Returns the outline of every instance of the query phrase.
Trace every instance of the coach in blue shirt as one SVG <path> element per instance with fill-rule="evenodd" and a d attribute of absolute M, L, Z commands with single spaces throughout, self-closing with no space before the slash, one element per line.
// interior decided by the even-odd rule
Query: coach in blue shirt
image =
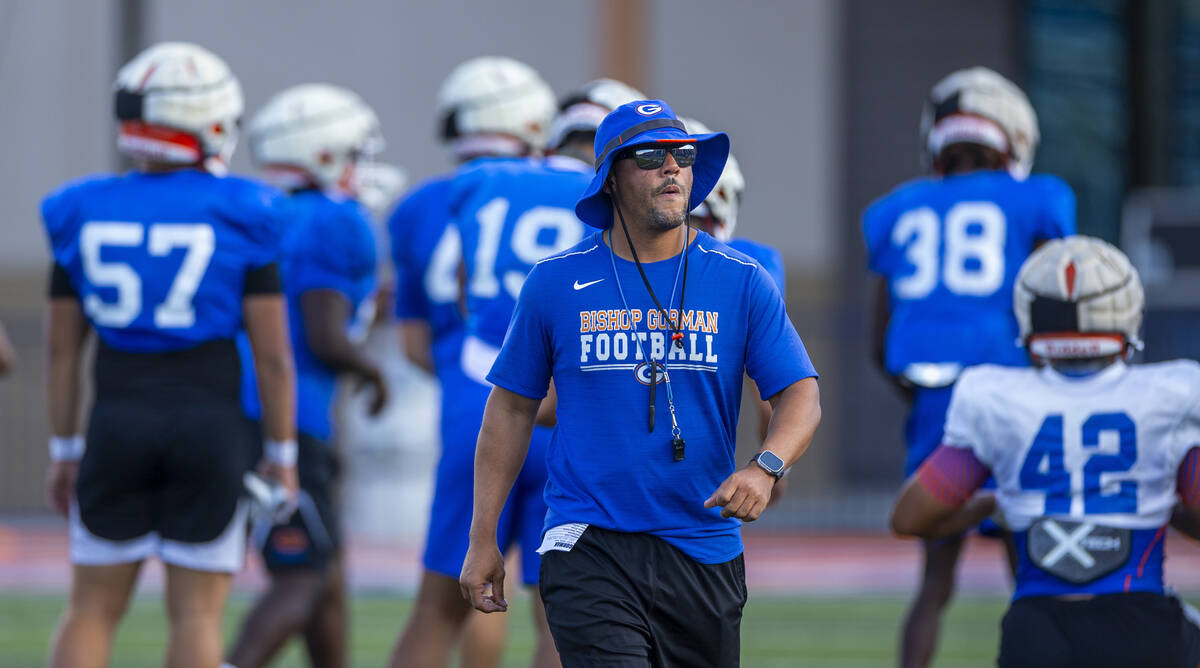
<path fill-rule="evenodd" d="M 740 525 L 761 515 L 777 479 L 806 449 L 820 420 L 816 374 L 771 277 L 753 260 L 687 225 L 688 212 L 703 202 L 722 172 L 730 144 L 726 134 L 689 135 L 666 102 L 642 100 L 618 107 L 600 124 L 595 143 L 595 177 L 575 208 L 578 217 L 598 230 L 574 247 L 537 263 L 524 283 L 507 337 L 487 379 L 494 384 L 479 437 L 476 459 L 474 517 L 460 584 L 475 608 L 485 612 L 505 611 L 503 559 L 494 540 L 501 509 L 523 461 L 539 403 L 553 378 L 558 397 L 557 426 L 547 453 L 547 515 L 540 586 L 550 625 L 564 665 L 737 666 L 740 618 L 746 595 Z M 748 464 L 733 461 L 743 373 L 747 373 L 775 409 L 763 450 Z"/>

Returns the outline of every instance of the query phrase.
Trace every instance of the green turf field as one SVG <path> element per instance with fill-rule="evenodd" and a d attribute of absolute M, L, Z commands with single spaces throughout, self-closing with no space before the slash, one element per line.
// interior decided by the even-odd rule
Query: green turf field
<path fill-rule="evenodd" d="M 896 628 L 906 602 L 899 598 L 771 598 L 758 595 L 746 606 L 742 638 L 742 665 L 748 668 L 806 666 L 825 668 L 887 667 L 893 665 Z M 5 668 L 34 668 L 44 664 L 47 643 L 63 603 L 62 597 L 46 595 L 0 595 L 0 664 Z M 1006 603 L 998 598 L 963 598 L 956 601 L 948 614 L 936 667 L 945 668 L 991 665 L 997 644 L 998 622 Z M 352 627 L 353 666 L 382 667 L 412 602 L 405 597 L 377 594 L 360 596 L 354 601 Z M 145 594 L 137 599 L 119 633 L 111 666 L 115 668 L 149 668 L 161 665 L 165 620 L 159 598 Z M 528 615 L 528 600 L 513 601 L 511 637 L 504 666 L 525 666 L 532 651 L 532 632 Z M 231 635 L 251 599 L 241 594 L 233 599 L 225 628 Z M 280 667 L 306 667 L 297 645 L 273 665 Z"/>

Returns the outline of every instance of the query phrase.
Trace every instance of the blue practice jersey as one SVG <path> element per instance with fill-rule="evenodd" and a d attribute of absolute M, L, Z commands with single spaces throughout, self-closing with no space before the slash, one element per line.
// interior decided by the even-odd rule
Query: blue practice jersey
<path fill-rule="evenodd" d="M 455 223 L 461 233 L 467 278 L 466 294 L 468 339 L 478 341 L 494 351 L 502 344 L 518 296 L 527 274 L 539 260 L 577 244 L 584 236 L 584 225 L 574 214 L 574 205 L 589 183 L 591 172 L 585 163 L 570 158 L 554 157 L 544 160 L 521 158 L 501 158 L 481 160 L 457 176 L 452 186 L 451 204 Z M 469 376 L 482 380 L 491 364 L 485 355 L 485 362 L 474 374 L 469 361 L 464 365 Z"/>
<path fill-rule="evenodd" d="M 735 440 L 744 373 L 755 381 L 764 399 L 815 373 L 772 278 L 758 263 L 701 232 L 689 247 L 686 301 L 680 310 L 680 290 L 672 290 L 680 258 L 643 264 L 649 281 L 684 333 L 683 348 L 674 346 L 633 262 L 614 257 L 598 231 L 575 247 L 538 263 L 526 280 L 504 344 L 487 380 L 528 398 L 543 398 L 552 376 L 558 393 L 557 423 L 548 451 L 546 500 L 549 507 L 546 528 L 578 521 L 617 531 L 648 533 L 669 541 L 700 563 L 721 563 L 741 554 L 740 522 L 702 505 L 735 468 Z M 658 373 L 654 432 L 648 431 L 650 369 L 646 357 L 665 361 L 687 456 L 674 462 L 664 375 Z"/>
<path fill-rule="evenodd" d="M 728 246 L 754 259 L 770 274 L 781 294 L 786 300 L 786 282 L 785 269 L 782 256 L 778 249 L 766 244 L 743 238 L 737 238 L 727 241 Z"/>
<path fill-rule="evenodd" d="M 489 388 L 470 379 L 462 372 L 461 363 L 465 324 L 460 308 L 460 270 L 462 263 L 462 245 L 458 228 L 453 224 L 450 206 L 451 185 L 456 174 L 471 169 L 474 161 L 457 168 L 455 172 L 427 180 L 403 200 L 388 222 L 397 282 L 395 310 L 397 319 L 423 319 L 430 325 L 433 363 L 441 391 L 439 432 L 444 457 L 472 456 L 480 424 L 478 414 L 486 401 Z"/>
<path fill-rule="evenodd" d="M 450 191 L 453 173 L 431 178 L 419 186 L 400 203 L 388 221 L 393 261 L 396 272 L 396 291 L 395 314 L 398 319 L 418 319 L 427 321 L 431 329 L 433 362 L 440 381 L 445 385 L 458 368 L 464 329 L 464 323 L 459 306 L 460 286 L 458 273 L 462 259 L 461 242 L 457 228 L 451 224 Z"/>
<path fill-rule="evenodd" d="M 1015 344 L 1019 330 L 1012 309 L 1015 274 L 1038 242 L 1075 233 L 1075 197 L 1067 184 L 1057 177 L 1037 174 L 1021 182 L 1004 171 L 981 171 L 937 179 L 922 179 L 907 183 L 869 206 L 862 217 L 870 269 L 884 278 L 889 285 L 890 317 L 886 343 L 886 370 L 901 375 L 910 364 L 955 363 L 964 366 L 987 363 L 1017 366 L 1028 364 L 1025 352 Z"/>
<path fill-rule="evenodd" d="M 344 325 L 351 341 L 363 341 L 374 315 L 374 293 L 377 287 L 375 240 L 365 211 L 357 201 L 333 198 L 317 190 L 303 190 L 287 198 L 284 210 L 288 219 L 282 242 L 281 275 L 288 304 L 288 319 L 297 376 L 297 430 L 324 441 L 332 435 L 331 412 L 336 383 L 336 372 L 319 360 L 310 348 L 301 305 L 301 295 L 312 290 L 333 290 L 345 297 L 351 306 L 351 317 Z M 253 361 L 243 347 L 243 408 L 248 416 L 257 419 L 262 414 L 253 382 Z"/>
<path fill-rule="evenodd" d="M 232 340 L 242 327 L 242 298 L 247 274 L 278 259 L 279 193 L 265 186 L 239 177 L 220 177 L 198 170 L 187 169 L 169 172 L 95 176 L 67 184 L 44 198 L 41 209 L 54 261 L 65 270 L 89 320 L 103 342 L 117 351 L 151 353 L 184 350 L 212 340 Z"/>

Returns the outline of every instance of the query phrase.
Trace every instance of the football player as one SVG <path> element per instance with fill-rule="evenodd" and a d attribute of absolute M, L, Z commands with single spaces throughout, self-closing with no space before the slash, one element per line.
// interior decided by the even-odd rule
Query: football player
<path fill-rule="evenodd" d="M 1021 263 L 1039 243 L 1075 232 L 1075 198 L 1069 187 L 1055 176 L 1028 176 L 1039 137 L 1036 116 L 1024 93 L 1007 79 L 984 67 L 955 71 L 934 86 L 922 114 L 921 135 L 931 176 L 904 184 L 867 207 L 862 220 L 870 270 L 880 276 L 875 333 L 875 359 L 910 397 L 905 473 L 910 475 L 939 443 L 954 382 L 964 367 L 984 363 L 1022 366 L 1028 363 L 1023 353 L 1013 345 L 1018 327 L 1010 308 L 1014 278 Z M 941 613 L 952 594 L 955 568 L 963 542 L 960 536 L 924 543 L 925 560 L 920 587 L 905 621 L 901 646 L 901 666 L 928 666 L 936 643 Z"/>
<path fill-rule="evenodd" d="M 291 194 L 286 203 L 287 225 L 283 232 L 281 269 L 297 372 L 299 509 L 286 524 L 258 527 L 256 533 L 271 580 L 270 588 L 249 614 L 228 661 L 238 668 L 264 666 L 293 634 L 303 634 L 311 665 L 334 668 L 347 665 L 345 587 L 340 556 L 341 539 L 334 492 L 339 466 L 332 439 L 331 413 L 337 377 L 344 373 L 373 392 L 370 414 L 377 415 L 384 407 L 389 393 L 381 371 L 358 347 L 373 319 L 376 253 L 372 230 L 364 207 L 357 200 L 355 169 L 359 160 L 383 149 L 377 114 L 352 91 L 326 84 L 303 84 L 282 91 L 269 100 L 255 116 L 248 131 L 252 157 L 268 180 Z M 260 412 L 251 400 L 246 413 L 255 419 Z"/>
<path fill-rule="evenodd" d="M 488 389 L 467 378 L 460 366 L 464 329 L 460 304 L 461 238 L 449 208 L 451 183 L 456 173 L 491 158 L 526 158 L 541 149 L 554 109 L 554 95 L 538 74 L 526 64 L 505 57 L 480 57 L 456 66 L 437 94 L 440 135 L 461 167 L 457 171 L 424 181 L 400 203 L 388 222 L 396 274 L 396 311 L 404 353 L 413 364 L 435 374 L 441 387 L 440 437 L 443 451 L 438 465 L 427 540 L 422 562 L 424 569 L 415 608 L 393 651 L 392 666 L 446 666 L 458 637 L 463 636 L 463 662 L 469 666 L 498 666 L 503 645 L 505 622 L 502 616 L 486 616 L 472 611 L 459 594 L 457 579 L 466 549 L 472 501 L 473 452 L 479 426 L 478 408 L 486 399 Z"/>
<path fill-rule="evenodd" d="M 646 97 L 643 93 L 619 81 L 609 78 L 600 78 L 588 82 L 576 90 L 569 93 L 560 100 L 558 111 L 550 128 L 547 144 L 547 153 L 577 159 L 590 167 L 594 161 L 594 140 L 597 128 L 605 116 L 621 104 Z"/>
<path fill-rule="evenodd" d="M 773 279 L 782 296 L 786 297 L 786 285 L 785 270 L 781 253 L 774 247 L 746 238 L 734 238 L 733 234 L 738 221 L 737 217 L 745 187 L 745 180 L 737 161 L 731 152 L 719 180 L 704 202 L 691 213 L 691 220 L 696 226 L 730 247 L 752 258 L 765 268 Z M 772 410 L 769 401 L 759 401 L 759 431 L 760 441 L 765 441 Z M 684 118 L 683 122 L 691 134 L 707 134 L 713 131 L 696 119 Z M 772 490 L 772 502 L 777 501 L 786 490 L 787 478 L 782 476 Z"/>
<path fill-rule="evenodd" d="M 966 370 L 955 385 L 942 443 L 906 484 L 892 512 L 895 532 L 933 539 L 957 534 L 999 508 L 1014 533 L 1018 559 L 1015 594 L 1003 621 L 998 666 L 1056 667 L 1195 666 L 1200 662 L 1200 630 L 1163 586 L 1164 534 L 1174 509 L 1177 525 L 1194 533 L 1200 510 L 1200 365 L 1190 359 L 1131 366 L 1125 363 L 1139 342 L 1144 293 L 1137 273 L 1120 250 L 1097 238 L 1073 237 L 1048 243 L 1028 258 L 1018 275 L 1014 305 L 1027 354 L 1042 368 L 1012 368 L 989 364 Z M 989 475 L 996 476 L 996 494 L 975 495 Z"/>
<path fill-rule="evenodd" d="M 199 46 L 171 41 L 144 50 L 119 71 L 114 87 L 119 150 L 134 161 L 136 169 L 124 175 L 99 175 L 72 182 L 45 197 L 41 209 L 53 256 L 48 321 L 48 406 L 52 434 L 47 492 L 53 507 L 70 518 L 72 577 L 70 600 L 53 642 L 50 665 L 63 668 L 107 666 L 113 635 L 127 605 L 142 562 L 156 555 L 166 564 L 166 610 L 170 631 L 165 660 L 167 666 L 217 666 L 221 655 L 221 617 L 234 573 L 243 564 L 247 505 L 240 498 L 257 437 L 242 416 L 239 399 L 240 370 L 235 335 L 244 328 L 254 352 L 267 442 L 260 470 L 294 492 L 296 451 L 293 368 L 277 265 L 279 212 L 278 194 L 262 185 L 225 174 L 243 107 L 240 85 L 223 60 Z M 97 333 L 94 396 L 86 438 L 78 431 L 81 349 L 90 327 Z"/>
<path fill-rule="evenodd" d="M 460 172 L 451 183 L 451 213 L 461 236 L 465 271 L 466 336 L 463 343 L 462 368 L 480 393 L 471 407 L 470 426 L 478 434 L 491 384 L 485 379 L 498 355 L 526 275 L 538 261 L 572 247 L 582 240 L 585 230 L 572 207 L 588 186 L 593 171 L 589 163 L 575 157 L 552 155 L 542 160 L 499 158 L 482 161 Z M 547 508 L 543 495 L 547 478 L 545 460 L 551 430 L 540 426 L 533 431 L 529 452 L 504 509 L 496 538 L 502 553 L 515 544 L 520 548 L 522 582 L 532 589 L 538 633 L 538 646 L 533 666 L 558 666 L 558 659 L 537 590 L 540 548 Z M 471 517 L 467 512 L 456 529 L 465 538 Z M 456 558 L 461 562 L 469 544 L 461 542 Z M 473 451 L 462 461 L 473 466 Z M 576 283 L 577 290 L 588 286 Z"/>

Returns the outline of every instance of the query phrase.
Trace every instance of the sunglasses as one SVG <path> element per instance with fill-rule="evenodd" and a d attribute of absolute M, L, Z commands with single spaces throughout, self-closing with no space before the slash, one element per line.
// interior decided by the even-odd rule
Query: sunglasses
<path fill-rule="evenodd" d="M 638 167 L 643 170 L 660 169 L 664 163 L 668 151 L 678 166 L 682 168 L 690 167 L 695 161 L 698 150 L 694 144 L 667 146 L 660 144 L 653 144 L 640 147 L 632 147 L 621 152 L 617 157 L 618 159 L 631 158 L 635 160 Z"/>

